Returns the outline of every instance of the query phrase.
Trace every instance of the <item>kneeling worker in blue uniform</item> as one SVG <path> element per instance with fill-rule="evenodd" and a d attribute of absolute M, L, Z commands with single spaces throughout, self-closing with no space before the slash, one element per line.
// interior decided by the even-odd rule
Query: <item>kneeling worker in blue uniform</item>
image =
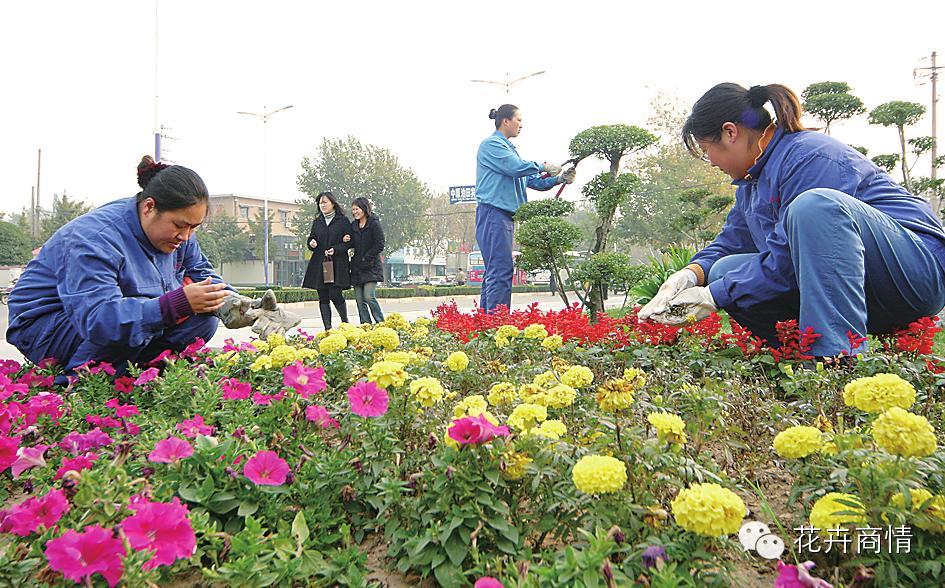
<path fill-rule="evenodd" d="M 64 225 L 43 246 L 40 253 L 27 266 L 9 298 L 10 320 L 6 338 L 34 363 L 51 357 L 68 370 L 89 362 L 109 362 L 122 371 L 129 362 L 146 363 L 167 349 L 179 351 L 199 338 L 208 341 L 214 336 L 220 318 L 229 329 L 250 326 L 263 337 L 296 326 L 300 318 L 278 308 L 271 294 L 258 302 L 240 295 L 223 283 L 198 245 L 193 231 L 205 221 L 210 195 L 202 179 L 189 168 L 156 163 L 147 155 L 138 166 L 138 182 L 142 189 L 136 196 L 113 201 Z"/>

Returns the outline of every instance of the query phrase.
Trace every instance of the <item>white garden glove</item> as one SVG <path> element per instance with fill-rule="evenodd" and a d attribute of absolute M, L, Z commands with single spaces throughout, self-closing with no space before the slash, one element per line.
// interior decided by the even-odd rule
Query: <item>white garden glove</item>
<path fill-rule="evenodd" d="M 573 166 L 567 170 L 563 172 L 559 178 L 559 183 L 566 184 L 570 184 L 574 182 L 576 175 L 576 170 Z"/>
<path fill-rule="evenodd" d="M 698 282 L 698 278 L 695 272 L 685 268 L 670 275 L 660 287 L 656 295 L 642 308 L 638 314 L 638 318 L 642 321 L 652 317 L 652 316 L 663 312 L 667 309 L 669 301 L 683 290 L 696 286 Z"/>
<path fill-rule="evenodd" d="M 708 287 L 691 287 L 682 291 L 670 300 L 666 310 L 652 316 L 653 320 L 660 323 L 674 326 L 694 323 L 706 318 L 718 310 L 714 300 Z"/>
<path fill-rule="evenodd" d="M 230 291 L 224 301 L 223 306 L 214 313 L 228 329 L 237 329 L 253 325 L 257 320 L 260 310 L 273 311 L 279 309 L 273 290 L 267 290 L 261 299 L 253 299 Z"/>
<path fill-rule="evenodd" d="M 546 161 L 544 162 L 542 171 L 547 173 L 551 176 L 558 176 L 562 171 L 562 166 Z"/>
<path fill-rule="evenodd" d="M 288 330 L 298 325 L 301 321 L 301 317 L 295 314 L 279 308 L 275 310 L 270 310 L 254 309 L 249 312 L 257 317 L 252 328 L 253 332 L 258 334 L 262 340 L 268 340 L 269 336 L 273 334 L 283 334 Z"/>

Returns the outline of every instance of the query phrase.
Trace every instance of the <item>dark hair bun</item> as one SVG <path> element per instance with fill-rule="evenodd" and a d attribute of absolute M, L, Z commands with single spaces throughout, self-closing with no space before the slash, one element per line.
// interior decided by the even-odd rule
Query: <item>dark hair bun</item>
<path fill-rule="evenodd" d="M 767 86 L 759 86 L 755 85 L 748 89 L 747 96 L 749 103 L 752 107 L 762 107 L 770 98 L 770 93 Z"/>
<path fill-rule="evenodd" d="M 155 175 L 163 169 L 169 167 L 168 165 L 156 162 L 149 154 L 142 157 L 142 158 L 137 167 L 137 177 L 138 185 L 144 190 L 148 184 Z"/>
<path fill-rule="evenodd" d="M 489 119 L 494 120 L 496 119 L 497 111 L 497 110 L 493 108 L 493 109 L 490 110 L 489 115 Z"/>

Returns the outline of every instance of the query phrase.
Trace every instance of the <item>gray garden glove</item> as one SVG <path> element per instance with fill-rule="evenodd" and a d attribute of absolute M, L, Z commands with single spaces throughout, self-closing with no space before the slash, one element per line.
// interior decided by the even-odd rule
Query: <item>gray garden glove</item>
<path fill-rule="evenodd" d="M 562 166 L 546 161 L 544 162 L 542 171 L 549 174 L 549 176 L 555 176 L 559 175 L 562 171 Z"/>
<path fill-rule="evenodd" d="M 261 299 L 253 299 L 231 291 L 224 301 L 223 306 L 214 313 L 224 324 L 227 328 L 237 329 L 253 325 L 258 318 L 258 314 L 251 312 L 255 309 L 270 310 L 276 310 L 278 306 L 273 290 L 268 290 Z"/>
<path fill-rule="evenodd" d="M 652 315 L 654 321 L 664 324 L 676 326 L 695 323 L 709 316 L 718 309 L 708 287 L 692 287 L 681 291 L 669 301 L 665 311 Z"/>
<path fill-rule="evenodd" d="M 670 275 L 660 287 L 656 295 L 642 308 L 638 314 L 638 318 L 642 321 L 647 319 L 654 315 L 665 312 L 669 306 L 669 301 L 682 291 L 697 285 L 698 279 L 694 271 L 685 268 Z"/>
<path fill-rule="evenodd" d="M 559 178 L 559 183 L 565 184 L 569 184 L 573 183 L 576 177 L 576 170 L 573 166 L 567 170 L 563 172 Z"/>
<path fill-rule="evenodd" d="M 274 310 L 252 309 L 248 312 L 256 317 L 252 329 L 253 332 L 258 334 L 262 340 L 267 340 L 270 335 L 275 334 L 283 334 L 288 330 L 298 325 L 301 321 L 301 317 L 293 313 L 278 308 Z"/>

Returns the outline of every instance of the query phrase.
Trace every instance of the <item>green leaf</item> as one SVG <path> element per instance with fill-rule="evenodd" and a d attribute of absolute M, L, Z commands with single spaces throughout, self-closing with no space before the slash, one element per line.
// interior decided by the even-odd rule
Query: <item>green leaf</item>
<path fill-rule="evenodd" d="M 458 567 L 457 567 L 448 563 L 444 563 L 433 570 L 438 583 L 445 588 L 449 588 L 466 585 Z"/>
<path fill-rule="evenodd" d="M 300 510 L 297 514 L 292 524 L 292 533 L 296 538 L 299 545 L 303 544 L 308 539 L 310 532 L 304 516 L 304 512 Z"/>
<path fill-rule="evenodd" d="M 459 533 L 453 533 L 444 546 L 446 552 L 450 560 L 453 565 L 459 567 L 465 559 L 468 553 L 468 547 L 460 537 Z"/>
<path fill-rule="evenodd" d="M 240 503 L 238 515 L 243 517 L 248 516 L 253 514 L 257 511 L 259 506 L 258 503 L 244 501 Z"/>
<path fill-rule="evenodd" d="M 199 503 L 197 492 L 196 488 L 186 485 L 181 485 L 178 489 L 178 495 L 185 500 L 190 502 Z"/>

